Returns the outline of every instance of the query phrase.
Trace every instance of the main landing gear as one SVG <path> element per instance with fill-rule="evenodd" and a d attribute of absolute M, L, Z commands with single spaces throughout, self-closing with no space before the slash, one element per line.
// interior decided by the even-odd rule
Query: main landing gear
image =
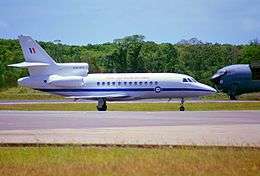
<path fill-rule="evenodd" d="M 228 93 L 230 100 L 237 100 L 237 98 L 236 94 L 238 85 L 236 83 L 232 84 L 232 85 Z"/>
<path fill-rule="evenodd" d="M 184 102 L 184 98 L 181 98 L 181 104 L 179 105 L 181 105 L 179 109 L 181 110 L 179 111 L 185 111 Z"/>
<path fill-rule="evenodd" d="M 229 95 L 230 100 L 237 100 L 237 97 L 234 95 Z"/>
<path fill-rule="evenodd" d="M 99 100 L 98 98 L 98 102 L 97 109 L 99 111 L 106 111 L 107 110 L 106 99 L 104 98 L 100 98 Z"/>

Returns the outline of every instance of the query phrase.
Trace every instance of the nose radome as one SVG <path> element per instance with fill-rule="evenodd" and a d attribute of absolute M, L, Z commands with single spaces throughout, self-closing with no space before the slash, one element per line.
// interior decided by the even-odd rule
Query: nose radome
<path fill-rule="evenodd" d="M 208 92 L 216 93 L 218 91 L 212 87 L 208 86 L 209 85 L 204 85 L 205 90 L 210 91 Z"/>
<path fill-rule="evenodd" d="M 221 80 L 221 75 L 217 74 L 214 74 L 210 79 L 211 82 L 215 84 L 219 84 L 220 78 Z"/>
<path fill-rule="evenodd" d="M 208 86 L 210 91 L 214 93 L 218 92 L 217 91 L 215 88 Z"/>
<path fill-rule="evenodd" d="M 199 85 L 200 88 L 209 93 L 215 93 L 218 91 L 212 87 L 209 86 L 201 83 Z"/>

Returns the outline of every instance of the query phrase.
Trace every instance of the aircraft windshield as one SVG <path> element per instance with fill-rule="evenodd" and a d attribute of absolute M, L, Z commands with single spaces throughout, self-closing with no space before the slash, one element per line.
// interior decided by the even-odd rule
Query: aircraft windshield
<path fill-rule="evenodd" d="M 194 78 L 190 78 L 194 81 L 192 82 L 197 82 Z"/>
<path fill-rule="evenodd" d="M 183 82 L 192 82 L 196 83 L 197 82 L 194 78 L 190 77 L 191 78 L 183 78 Z"/>
<path fill-rule="evenodd" d="M 219 75 L 223 75 L 228 71 L 224 70 L 219 70 L 218 73 Z"/>
<path fill-rule="evenodd" d="M 189 81 L 185 78 L 183 78 L 183 82 L 187 82 Z"/>

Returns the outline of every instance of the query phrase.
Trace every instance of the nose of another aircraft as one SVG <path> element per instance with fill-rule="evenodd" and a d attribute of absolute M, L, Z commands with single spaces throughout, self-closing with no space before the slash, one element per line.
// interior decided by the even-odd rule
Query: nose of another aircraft
<path fill-rule="evenodd" d="M 214 84 L 218 84 L 220 79 L 221 75 L 220 75 L 216 73 L 216 74 L 213 75 L 210 79 L 210 81 L 214 83 Z"/>

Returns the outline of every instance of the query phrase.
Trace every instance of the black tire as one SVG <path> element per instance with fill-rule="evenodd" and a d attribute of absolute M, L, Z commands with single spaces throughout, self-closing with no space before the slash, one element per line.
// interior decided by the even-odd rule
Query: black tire
<path fill-rule="evenodd" d="M 106 111 L 107 109 L 107 105 L 104 105 L 102 108 L 103 111 Z"/>
<path fill-rule="evenodd" d="M 228 94 L 231 101 L 232 100 L 237 100 L 236 93 L 237 95 L 238 84 L 234 83 L 233 85 L 232 83 L 231 89 L 230 89 Z"/>
<path fill-rule="evenodd" d="M 103 105 L 100 109 L 97 105 L 97 110 L 100 111 L 106 111 L 107 109 L 107 105 Z"/>
<path fill-rule="evenodd" d="M 96 106 L 98 111 L 102 111 L 102 108 L 100 108 L 97 106 Z"/>
<path fill-rule="evenodd" d="M 237 97 L 234 95 L 229 95 L 230 100 L 237 100 Z"/>
<path fill-rule="evenodd" d="M 181 106 L 180 109 L 180 111 L 185 111 L 185 107 L 183 106 Z"/>

